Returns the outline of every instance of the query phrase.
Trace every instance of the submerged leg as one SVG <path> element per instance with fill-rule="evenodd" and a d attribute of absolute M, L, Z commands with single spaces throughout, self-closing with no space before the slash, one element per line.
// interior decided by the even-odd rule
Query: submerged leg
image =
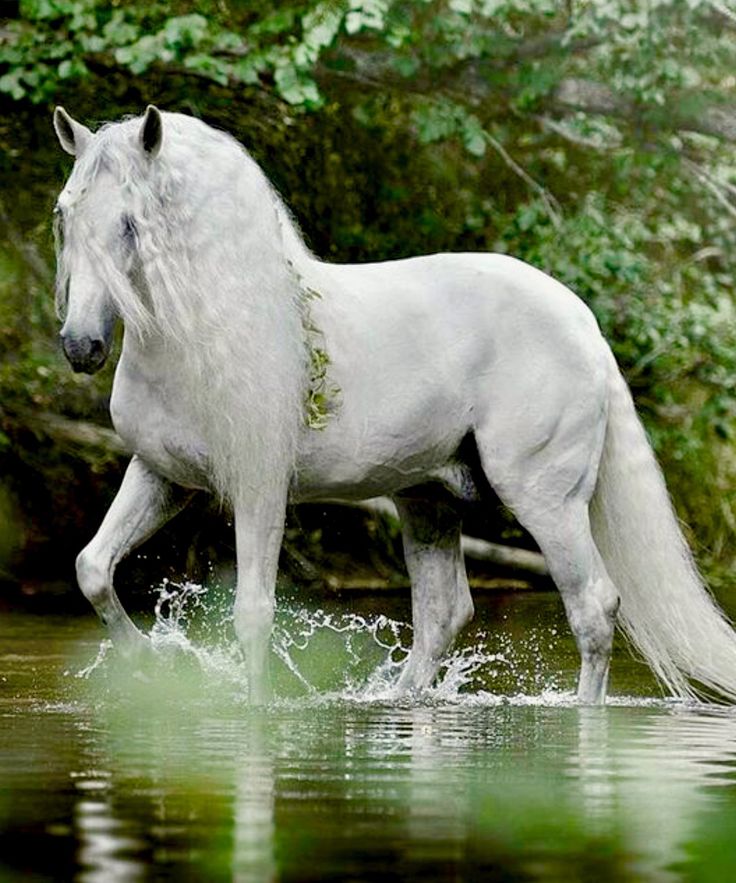
<path fill-rule="evenodd" d="M 84 595 L 91 603 L 116 644 L 125 652 L 133 654 L 146 646 L 146 640 L 125 611 L 113 587 L 113 574 L 118 563 L 133 549 L 149 537 L 170 518 L 183 507 L 190 497 L 189 493 L 175 487 L 155 473 L 135 455 L 129 464 L 120 488 L 97 533 L 88 545 L 78 555 L 76 565 L 78 583 Z"/>
<path fill-rule="evenodd" d="M 261 495 L 258 500 L 235 505 L 236 552 L 238 573 L 234 611 L 234 623 L 236 634 L 243 648 L 247 664 L 249 697 L 252 704 L 264 704 L 270 700 L 271 692 L 268 660 L 275 608 L 275 590 L 279 555 L 284 528 L 286 505 L 286 490 Z"/>
<path fill-rule="evenodd" d="M 435 678 L 443 657 L 461 630 L 473 616 L 473 605 L 467 581 L 461 547 L 461 524 L 459 515 L 454 507 L 444 502 L 397 497 L 395 501 L 401 519 L 405 559 L 411 583 L 414 636 L 412 649 L 400 676 L 397 689 L 402 692 L 412 692 L 426 689 Z"/>

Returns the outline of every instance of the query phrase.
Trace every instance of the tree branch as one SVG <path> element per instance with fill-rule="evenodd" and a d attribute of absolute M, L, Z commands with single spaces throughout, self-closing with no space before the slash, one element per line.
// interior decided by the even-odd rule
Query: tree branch
<path fill-rule="evenodd" d="M 690 131 L 711 136 L 730 143 L 736 143 L 736 105 L 705 103 L 698 113 L 680 110 L 674 97 L 669 105 L 659 109 L 656 119 L 647 115 L 647 110 L 603 83 L 581 78 L 570 77 L 562 80 L 549 96 L 547 112 L 567 113 L 575 111 L 611 117 L 635 124 L 644 122 L 666 131 Z M 321 82 L 337 79 L 351 80 L 359 85 L 379 89 L 393 88 L 409 93 L 427 95 L 443 92 L 448 95 L 458 96 L 475 107 L 487 106 L 492 94 L 488 84 L 488 72 L 495 66 L 492 60 L 472 59 L 440 72 L 424 71 L 411 78 L 402 77 L 392 66 L 390 53 L 371 52 L 354 44 L 340 50 L 339 59 L 350 64 L 348 68 L 319 63 L 316 73 Z"/>
<path fill-rule="evenodd" d="M 49 411 L 27 412 L 16 413 L 14 417 L 34 432 L 46 437 L 62 447 L 75 449 L 79 448 L 97 451 L 111 460 L 131 455 L 121 439 L 113 430 L 88 421 L 72 419 Z"/>
<path fill-rule="evenodd" d="M 604 84 L 577 78 L 568 78 L 560 82 L 551 97 L 551 107 L 560 111 L 579 111 L 613 117 L 633 122 L 641 121 L 643 115 L 642 110 L 631 100 L 619 94 Z M 736 107 L 720 105 L 704 106 L 700 114 L 682 113 L 674 102 L 669 106 L 661 109 L 659 120 L 667 120 L 666 128 L 671 131 L 685 130 L 712 136 L 728 142 L 736 142 Z"/>
<path fill-rule="evenodd" d="M 501 157 L 508 167 L 530 187 L 542 201 L 549 217 L 555 227 L 559 228 L 561 221 L 561 209 L 558 201 L 549 191 L 527 173 L 513 158 L 498 140 L 486 131 L 484 134 L 487 141 Z"/>
<path fill-rule="evenodd" d="M 705 21 L 721 29 L 736 30 L 736 11 L 732 10 L 724 3 L 718 2 L 718 0 L 711 0 L 710 4 L 712 12 L 703 16 Z"/>
<path fill-rule="evenodd" d="M 736 196 L 736 188 L 732 185 L 720 182 L 706 169 L 693 161 L 687 157 L 682 157 L 682 162 L 696 178 L 711 194 L 731 217 L 736 219 L 736 207 L 729 197 Z"/>

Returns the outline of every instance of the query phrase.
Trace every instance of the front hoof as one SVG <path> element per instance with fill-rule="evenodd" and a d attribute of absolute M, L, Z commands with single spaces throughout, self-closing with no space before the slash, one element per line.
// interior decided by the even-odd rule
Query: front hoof
<path fill-rule="evenodd" d="M 127 641 L 121 645 L 115 645 L 124 663 L 132 670 L 135 677 L 142 680 L 149 680 L 160 663 L 160 658 L 150 639 L 141 633 L 134 641 Z"/>
<path fill-rule="evenodd" d="M 183 644 L 176 640 L 170 640 L 165 637 L 156 636 L 152 639 L 142 636 L 142 641 L 137 648 L 137 653 L 133 661 L 136 669 L 145 675 L 165 674 L 170 673 L 178 675 L 184 673 L 189 675 L 202 674 L 201 662 L 191 647 Z"/>

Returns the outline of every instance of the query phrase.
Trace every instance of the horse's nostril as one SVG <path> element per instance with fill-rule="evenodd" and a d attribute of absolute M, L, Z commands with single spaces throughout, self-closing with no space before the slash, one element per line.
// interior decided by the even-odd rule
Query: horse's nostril
<path fill-rule="evenodd" d="M 71 360 L 75 357 L 77 349 L 77 344 L 75 340 L 67 335 L 61 333 L 59 336 L 63 350 L 67 358 Z"/>
<path fill-rule="evenodd" d="M 89 344 L 89 354 L 90 358 L 95 359 L 99 358 L 100 356 L 104 354 L 104 344 L 102 340 L 96 339 L 92 339 Z"/>

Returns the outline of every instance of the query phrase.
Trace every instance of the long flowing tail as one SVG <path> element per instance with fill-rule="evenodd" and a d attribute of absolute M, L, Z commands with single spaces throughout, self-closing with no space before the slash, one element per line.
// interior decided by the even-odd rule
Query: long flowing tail
<path fill-rule="evenodd" d="M 679 697 L 694 697 L 704 687 L 736 702 L 736 633 L 703 584 L 679 525 L 660 469 L 636 412 L 628 389 L 616 366 L 612 364 L 607 431 L 597 486 L 591 505 L 591 519 L 594 538 L 609 573 L 621 596 L 619 622 L 627 636 L 644 657 L 665 687 Z"/>

